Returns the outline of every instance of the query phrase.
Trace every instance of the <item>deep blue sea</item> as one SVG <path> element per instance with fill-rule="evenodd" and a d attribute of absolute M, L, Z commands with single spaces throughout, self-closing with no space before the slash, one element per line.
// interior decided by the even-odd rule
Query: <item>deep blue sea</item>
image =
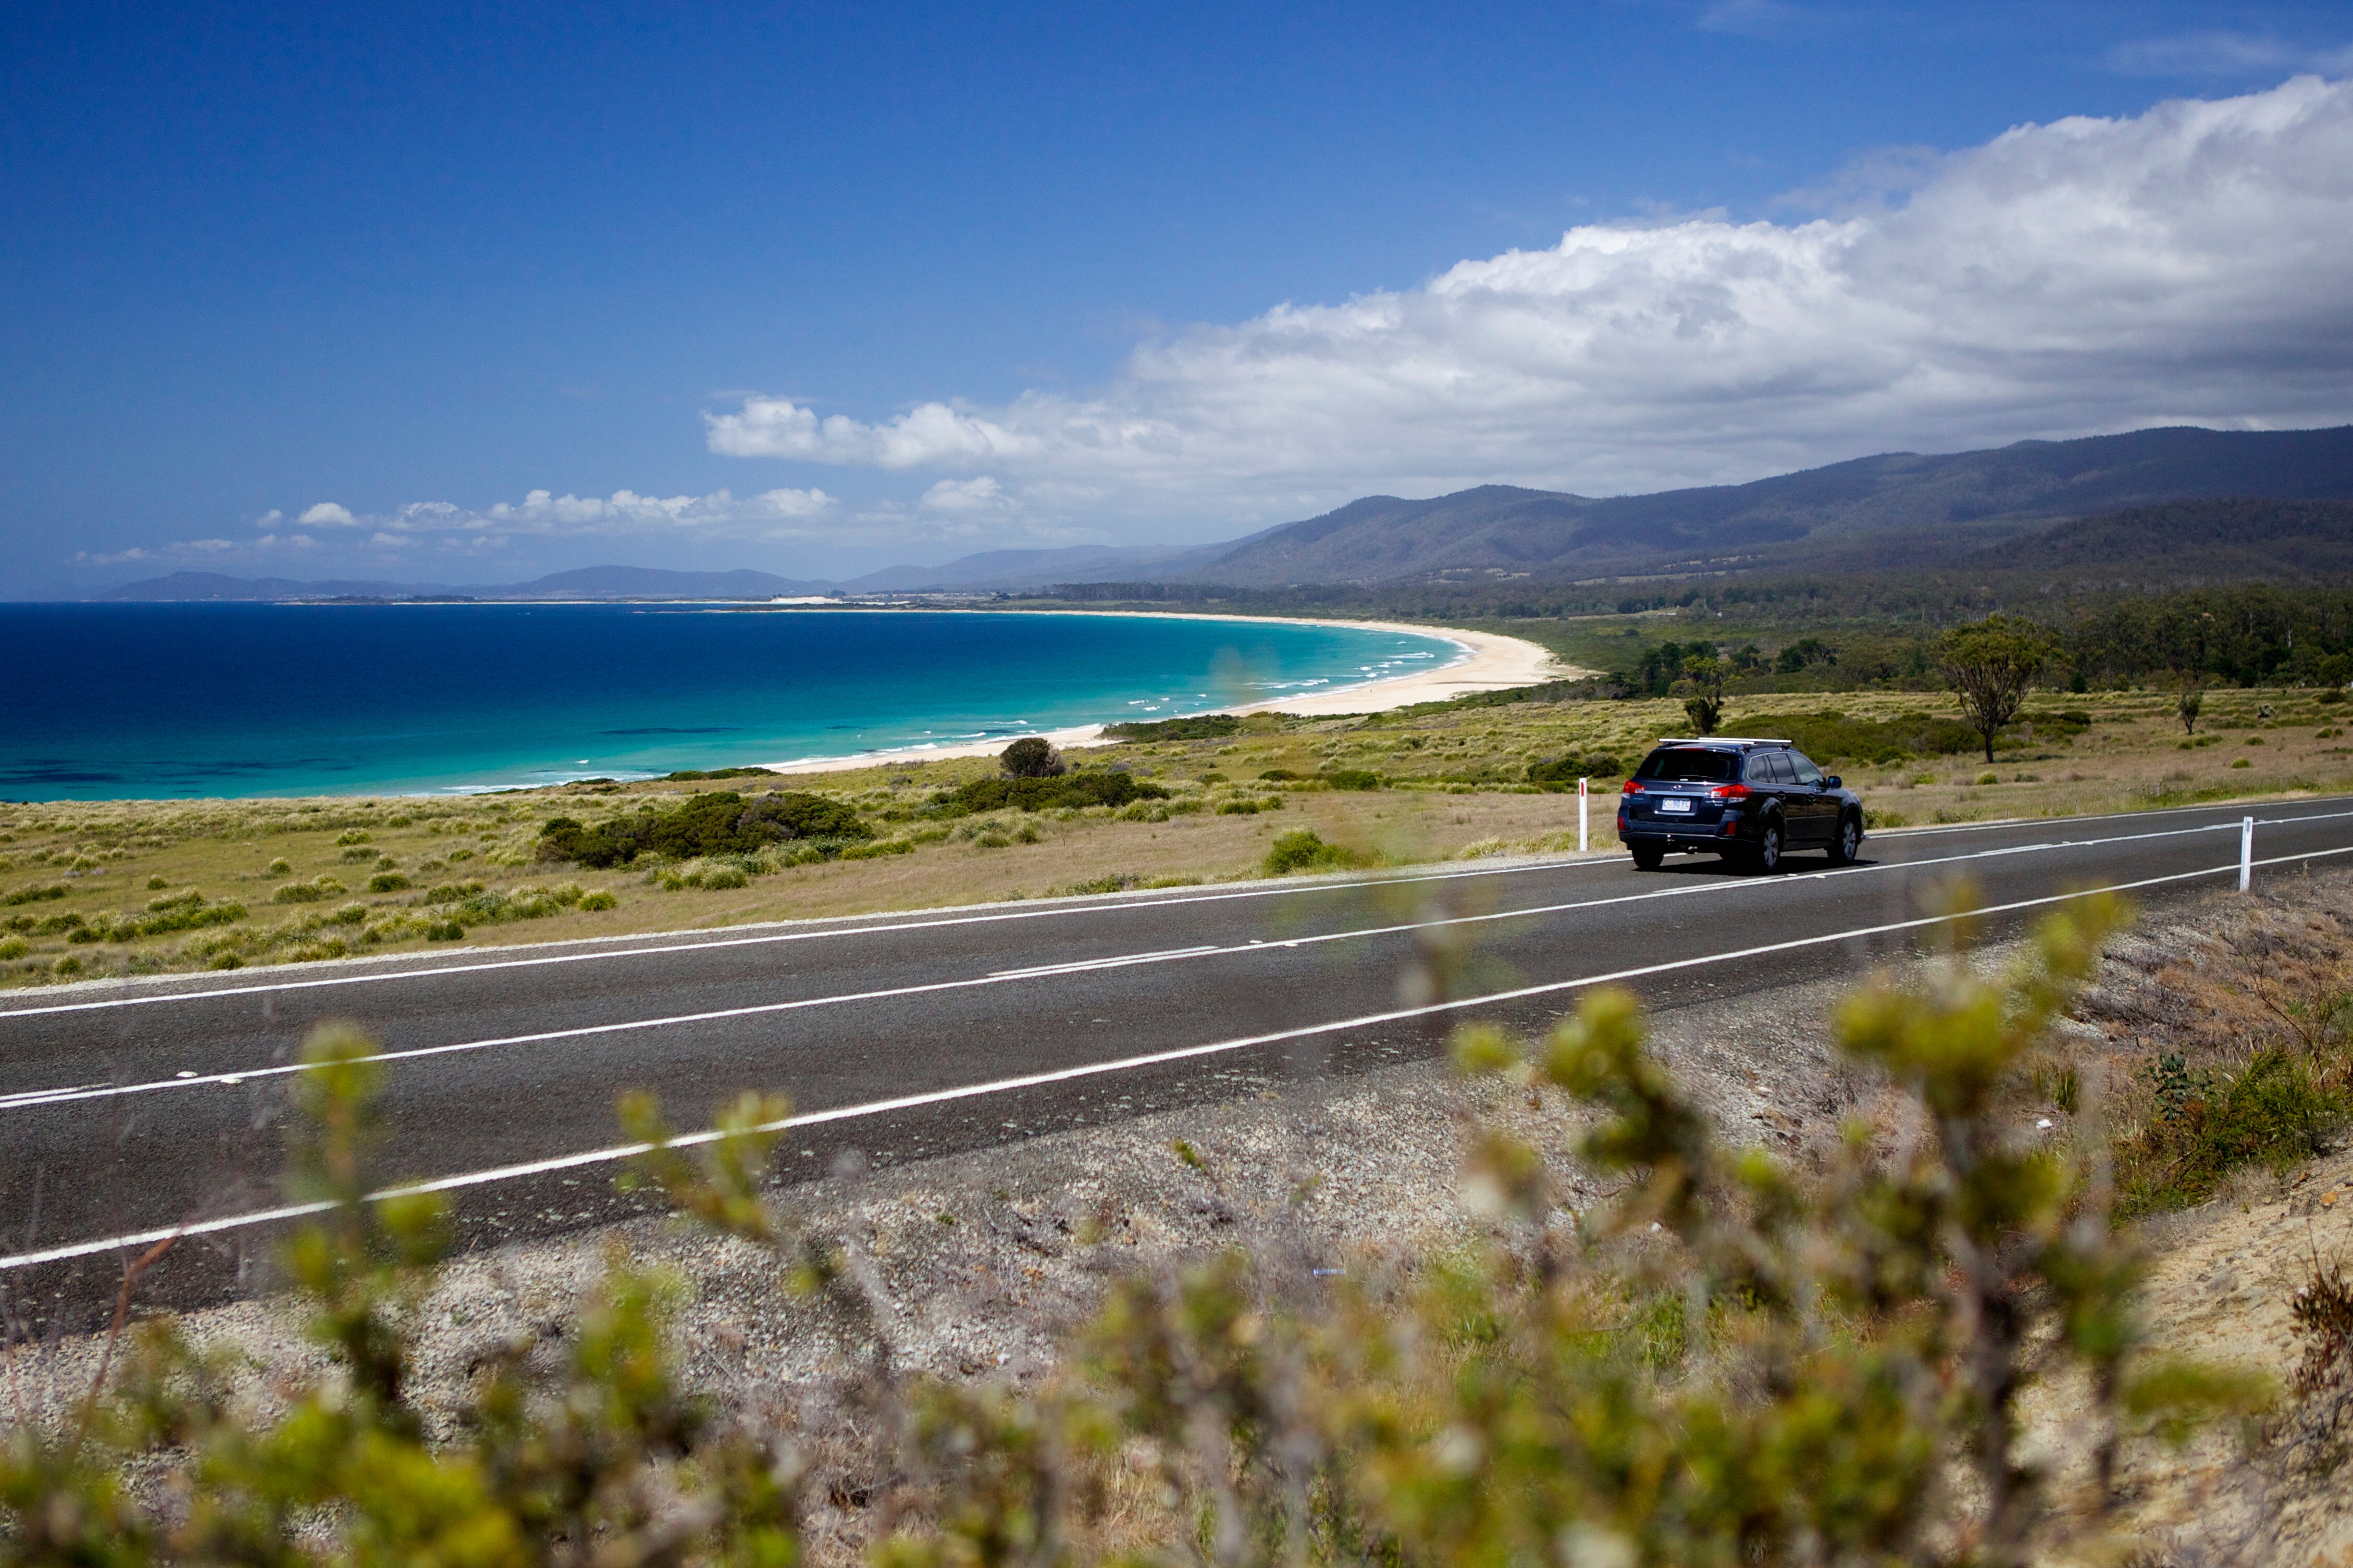
<path fill-rule="evenodd" d="M 1438 667 L 1456 657 L 1455 645 L 1432 637 L 1290 624 L 1113 616 L 773 610 L 711 605 L 0 605 L 0 799 L 47 800 L 466 791 L 958 743 L 1088 723 L 1203 711 Z"/>

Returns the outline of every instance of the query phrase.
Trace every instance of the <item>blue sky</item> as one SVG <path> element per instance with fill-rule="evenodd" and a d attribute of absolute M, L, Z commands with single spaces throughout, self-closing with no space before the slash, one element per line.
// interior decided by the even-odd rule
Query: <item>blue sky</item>
<path fill-rule="evenodd" d="M 2353 231 L 2341 175 L 2353 17 L 2344 5 L 1811 5 L 1750 0 L 1430 7 L 123 6 L 19 2 L 1 18 L 0 180 L 11 221 L 0 249 L 0 593 L 46 593 L 179 568 L 470 582 L 609 560 L 830 575 L 999 545 L 1225 538 L 1376 489 L 1423 494 L 1493 479 L 1608 491 L 1737 479 L 1894 447 L 1948 448 L 2157 422 L 2330 424 L 2352 416 L 2343 259 L 2324 267 L 2314 236 Z M 2078 280 L 2116 319 L 2016 286 L 1978 317 L 1949 313 L 1973 285 L 1931 275 L 1992 231 L 2004 256 L 2133 253 L 2129 268 Z M 2035 191 L 2110 189 L 2155 215 L 2103 237 L 2036 207 Z M 2232 245 L 2261 246 L 2268 305 L 2180 282 L 2232 268 Z M 2035 363 L 1960 363 L 1956 341 L 2028 343 Z M 2191 345 L 2162 396 L 2148 391 L 2155 335 Z M 2104 117 L 2110 131 L 1999 140 L 2073 117 Z M 2219 120 L 2162 113 L 2184 98 L 2246 106 Z M 1660 329 L 1654 339 L 1611 338 L 1632 311 Z"/>

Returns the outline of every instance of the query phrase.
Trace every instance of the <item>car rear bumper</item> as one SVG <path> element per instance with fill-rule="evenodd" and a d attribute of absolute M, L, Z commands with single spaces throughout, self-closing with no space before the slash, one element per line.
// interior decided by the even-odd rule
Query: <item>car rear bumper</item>
<path fill-rule="evenodd" d="M 1729 811 L 1715 824 L 1671 824 L 1656 820 L 1638 820 L 1620 815 L 1617 834 L 1622 843 L 1674 849 L 1720 850 L 1753 836 L 1741 814 Z"/>

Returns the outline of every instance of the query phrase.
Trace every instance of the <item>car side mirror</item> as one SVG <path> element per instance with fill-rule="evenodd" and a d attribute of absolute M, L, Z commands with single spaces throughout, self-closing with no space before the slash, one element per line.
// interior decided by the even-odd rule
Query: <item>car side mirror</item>
<path fill-rule="evenodd" d="M 1842 786 L 1842 781 L 1840 775 L 1827 775 L 1824 781 L 1824 788 L 1836 789 Z"/>

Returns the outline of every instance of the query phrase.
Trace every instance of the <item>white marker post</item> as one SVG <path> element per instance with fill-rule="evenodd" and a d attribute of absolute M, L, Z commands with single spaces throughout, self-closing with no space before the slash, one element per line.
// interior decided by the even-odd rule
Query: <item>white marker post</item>
<path fill-rule="evenodd" d="M 2239 879 L 2239 891 L 2247 892 L 2251 888 L 2254 822 L 2253 816 L 2242 818 Z"/>
<path fill-rule="evenodd" d="M 1581 776 L 1578 782 L 1578 848 L 1580 855 L 1588 851 L 1588 811 L 1589 780 Z"/>

